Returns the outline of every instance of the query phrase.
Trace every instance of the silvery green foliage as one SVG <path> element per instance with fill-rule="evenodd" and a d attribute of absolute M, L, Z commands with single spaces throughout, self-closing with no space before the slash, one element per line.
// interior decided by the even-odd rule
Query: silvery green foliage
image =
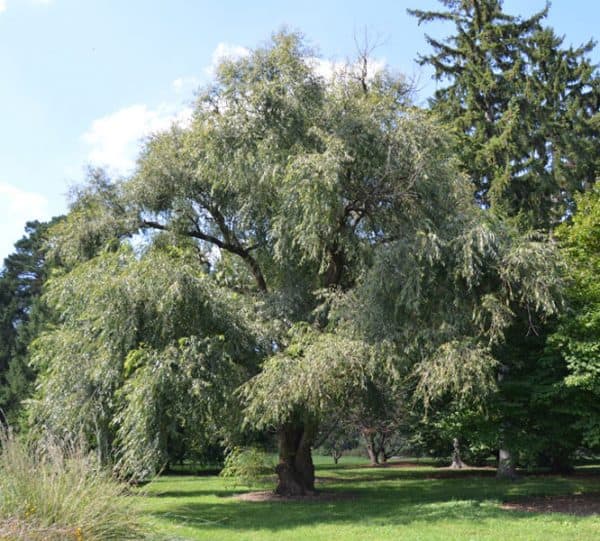
<path fill-rule="evenodd" d="M 314 55 L 296 34 L 279 33 L 266 45 L 240 60 L 222 63 L 213 85 L 200 93 L 191 123 L 152 135 L 145 145 L 132 178 L 85 192 L 55 242 L 72 270 L 50 283 L 46 299 L 60 315 L 60 325 L 40 337 L 33 356 L 42 373 L 37 401 L 32 410 L 38 422 L 66 432 L 81 429 L 103 450 L 119 445 L 121 464 L 155 464 L 163 459 L 171 428 L 194 423 L 190 433 L 218 432 L 228 417 L 214 415 L 221 403 L 226 410 L 231 390 L 247 378 L 238 395 L 246 401 L 245 422 L 260 427 L 275 427 L 304 418 L 313 420 L 331 407 L 359 399 L 370 379 L 384 380 L 391 393 L 410 376 L 417 376 L 418 389 L 429 396 L 450 391 L 464 396 L 490 390 L 493 367 L 488 348 L 501 340 L 517 306 L 529 308 L 533 316 L 554 311 L 553 247 L 540 239 L 521 239 L 473 205 L 469 181 L 460 174 L 452 154 L 452 138 L 431 115 L 410 106 L 405 80 L 386 71 L 362 80 L 347 69 L 327 81 L 314 72 Z M 150 248 L 137 253 L 118 247 L 127 234 L 143 233 Z"/>
<path fill-rule="evenodd" d="M 57 324 L 47 329 L 33 344 L 32 361 L 40 372 L 38 391 L 30 406 L 30 414 L 37 426 L 56 434 L 83 434 L 104 460 L 118 460 L 126 472 L 154 469 L 167 460 L 166 441 L 174 445 L 174 432 L 179 431 L 179 438 L 190 438 L 199 448 L 208 441 L 203 431 L 212 430 L 215 411 L 221 408 L 220 418 L 227 418 L 227 396 L 244 378 L 259 347 L 244 324 L 244 308 L 235 302 L 234 295 L 217 287 L 212 279 L 198 269 L 191 256 L 183 251 L 150 250 L 137 258 L 130 248 L 124 247 L 116 252 L 107 252 L 76 266 L 69 272 L 57 275 L 48 283 L 44 300 L 59 316 Z"/>
<path fill-rule="evenodd" d="M 285 350 L 268 358 L 263 365 L 261 372 L 241 387 L 240 391 L 247 404 L 246 415 L 248 421 L 259 428 L 275 428 L 293 419 L 298 413 L 317 418 L 322 417 L 335 408 L 342 408 L 361 398 L 366 392 L 369 382 L 384 374 L 386 380 L 393 382 L 398 374 L 394 362 L 394 351 L 386 344 L 372 345 L 363 340 L 345 336 L 341 333 L 321 332 L 304 324 L 297 324 L 290 332 L 290 340 Z M 388 389 L 394 389 L 391 382 Z"/>

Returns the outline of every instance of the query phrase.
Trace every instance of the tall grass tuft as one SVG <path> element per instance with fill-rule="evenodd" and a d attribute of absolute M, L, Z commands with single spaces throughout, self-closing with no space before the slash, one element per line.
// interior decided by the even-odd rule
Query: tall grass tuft
<path fill-rule="evenodd" d="M 1 448 L 0 461 L 0 539 L 42 541 L 68 540 L 81 541 L 101 541 L 139 539 L 143 537 L 137 518 L 123 493 L 124 487 L 113 479 L 107 471 L 102 468 L 95 456 L 84 452 L 81 445 L 65 443 L 49 438 L 33 443 L 20 440 L 9 432 L 4 432 L 0 437 Z"/>

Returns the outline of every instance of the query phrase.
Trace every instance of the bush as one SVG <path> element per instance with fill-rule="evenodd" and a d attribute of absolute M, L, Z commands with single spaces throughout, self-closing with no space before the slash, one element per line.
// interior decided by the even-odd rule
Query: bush
<path fill-rule="evenodd" d="M 224 466 L 220 474 L 221 477 L 232 479 L 234 485 L 239 484 L 239 485 L 252 486 L 258 484 L 265 476 L 273 473 L 275 466 L 271 458 L 265 452 L 252 448 L 246 448 L 234 447 L 225 459 Z"/>
<path fill-rule="evenodd" d="M 97 541 L 140 539 L 142 535 L 138 521 L 123 495 L 123 486 L 114 480 L 100 465 L 95 456 L 82 452 L 80 445 L 59 444 L 56 440 L 46 439 L 35 443 L 22 441 L 9 433 L 3 433 L 0 437 L 2 449 L 0 456 L 0 539 L 29 540 L 54 540 Z"/>

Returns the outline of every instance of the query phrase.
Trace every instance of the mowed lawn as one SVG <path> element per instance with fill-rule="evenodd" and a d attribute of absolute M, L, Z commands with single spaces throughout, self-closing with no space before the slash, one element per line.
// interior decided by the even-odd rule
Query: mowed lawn
<path fill-rule="evenodd" d="M 355 459 L 343 459 L 336 468 L 331 463 L 331 459 L 322 458 L 317 461 L 318 486 L 327 496 L 320 501 L 241 501 L 234 496 L 250 489 L 243 487 L 232 487 L 230 482 L 215 476 L 163 476 L 145 487 L 136 501 L 156 539 L 183 540 L 306 540 L 339 541 L 388 540 L 596 540 L 600 539 L 600 515 L 576 516 L 560 513 L 536 513 L 503 509 L 502 502 L 546 495 L 600 493 L 600 475 L 580 474 L 573 476 L 526 476 L 516 482 L 501 482 L 494 479 L 492 471 L 458 472 L 426 466 L 375 468 L 366 467 Z M 274 487 L 271 482 L 253 490 L 264 490 Z"/>

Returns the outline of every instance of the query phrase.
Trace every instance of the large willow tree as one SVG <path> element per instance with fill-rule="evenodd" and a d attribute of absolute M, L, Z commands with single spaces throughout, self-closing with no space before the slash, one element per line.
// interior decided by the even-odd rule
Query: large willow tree
<path fill-rule="evenodd" d="M 36 354 L 43 369 L 39 398 L 56 414 L 51 421 L 60 424 L 60 408 L 67 408 L 62 380 L 82 375 L 80 384 L 66 384 L 97 409 L 86 419 L 118 426 L 114 442 L 126 464 L 145 454 L 134 443 L 145 441 L 156 454 L 164 447 L 165 415 L 177 415 L 176 425 L 222 423 L 236 415 L 218 417 L 214 410 L 231 400 L 231 386 L 246 378 L 234 398 L 243 401 L 245 424 L 279 433 L 278 493 L 300 495 L 315 489 L 311 449 L 320 418 L 330 409 L 364 398 L 372 381 L 387 389 L 413 389 L 426 400 L 447 392 L 465 398 L 494 388 L 492 346 L 502 340 L 503 329 L 512 322 L 514 306 L 528 307 L 533 315 L 554 311 L 552 248 L 539 239 L 521 239 L 470 202 L 468 181 L 459 173 L 449 150 L 449 137 L 429 115 L 409 106 L 409 89 L 403 79 L 386 72 L 369 73 L 368 59 L 324 79 L 315 70 L 317 59 L 297 35 L 283 33 L 242 60 L 223 62 L 212 85 L 199 96 L 191 124 L 153 135 L 144 146 L 134 176 L 113 186 L 99 181 L 83 194 L 56 241 L 57 253 L 72 269 L 54 281 L 46 297 L 61 313 L 62 323 L 39 340 Z M 137 254 L 119 251 L 114 239 L 143 231 L 148 248 L 136 237 Z M 116 369 L 112 388 L 95 371 L 100 365 Z M 110 251 L 97 255 L 107 239 Z M 175 248 L 187 255 L 182 259 L 172 253 Z M 187 408 L 177 406 L 185 396 Z M 259 367 L 252 359 L 263 356 Z"/>

